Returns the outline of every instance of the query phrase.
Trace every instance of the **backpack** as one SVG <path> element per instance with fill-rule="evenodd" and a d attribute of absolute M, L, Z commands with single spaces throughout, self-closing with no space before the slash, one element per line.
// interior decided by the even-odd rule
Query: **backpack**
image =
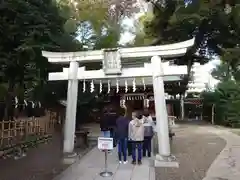
<path fill-rule="evenodd" d="M 145 119 L 144 122 L 144 136 L 146 137 L 150 137 L 154 135 L 154 133 L 153 126 L 149 123 L 147 119 Z"/>

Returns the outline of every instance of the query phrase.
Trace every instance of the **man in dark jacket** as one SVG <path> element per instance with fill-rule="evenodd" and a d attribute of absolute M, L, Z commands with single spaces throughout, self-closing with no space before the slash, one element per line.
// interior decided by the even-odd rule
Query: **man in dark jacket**
<path fill-rule="evenodd" d="M 113 146 L 116 147 L 116 131 L 115 133 L 116 129 L 116 121 L 118 117 L 118 114 L 117 114 L 115 109 L 114 108 L 110 108 L 109 118 L 110 120 L 109 119 L 110 133 L 110 137 L 114 138 L 113 139 Z"/>
<path fill-rule="evenodd" d="M 122 163 L 122 154 L 123 156 L 123 163 L 126 164 L 127 162 L 127 152 L 128 134 L 128 130 L 129 120 L 125 115 L 125 111 L 123 108 L 122 110 L 119 117 L 116 121 L 116 134 L 118 142 L 118 151 L 119 163 Z"/>
<path fill-rule="evenodd" d="M 103 137 L 110 137 L 110 128 L 111 122 L 110 122 L 111 120 L 110 113 L 108 109 L 105 109 L 104 112 L 103 116 L 100 121 L 100 127 L 102 134 Z"/>

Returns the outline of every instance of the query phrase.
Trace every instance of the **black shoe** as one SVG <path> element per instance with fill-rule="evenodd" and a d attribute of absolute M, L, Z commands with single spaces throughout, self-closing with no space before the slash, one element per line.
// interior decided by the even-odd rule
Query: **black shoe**
<path fill-rule="evenodd" d="M 135 165 L 136 165 L 136 161 L 132 161 L 132 164 Z"/>
<path fill-rule="evenodd" d="M 148 153 L 148 157 L 151 157 L 151 153 Z"/>
<path fill-rule="evenodd" d="M 142 161 L 138 161 L 138 165 L 142 165 Z"/>

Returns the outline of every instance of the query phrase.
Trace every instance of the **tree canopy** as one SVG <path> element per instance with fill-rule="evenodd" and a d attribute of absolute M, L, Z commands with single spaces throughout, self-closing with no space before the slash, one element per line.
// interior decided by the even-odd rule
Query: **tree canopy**
<path fill-rule="evenodd" d="M 52 86 L 46 85 L 47 75 L 49 71 L 61 71 L 62 66 L 52 65 L 47 62 L 47 59 L 41 56 L 41 50 L 66 52 L 82 50 L 108 48 L 118 46 L 118 42 L 120 38 L 120 34 L 123 30 L 120 22 L 125 16 L 129 16 L 137 9 L 132 7 L 136 1 L 130 1 L 124 0 L 118 1 L 108 0 L 104 1 L 100 0 L 93 1 L 89 0 L 80 1 L 58 0 L 6 0 L 0 2 L 0 82 L 1 100 L 9 101 L 10 96 L 20 94 L 21 97 L 28 95 L 32 96 L 35 89 L 41 92 L 46 92 L 42 88 L 48 87 L 47 93 L 51 93 L 58 89 L 65 89 L 60 87 L 65 87 L 64 83 L 53 84 Z"/>
<path fill-rule="evenodd" d="M 213 56 L 227 56 L 226 60 L 232 63 L 233 69 L 236 67 L 236 57 L 238 57 L 239 49 L 239 24 L 240 2 L 237 0 L 209 0 L 205 1 L 197 0 L 170 0 L 166 1 L 162 0 L 158 1 L 150 0 L 145 0 L 153 4 L 153 13 L 154 17 L 151 22 L 147 21 L 145 23 L 145 33 L 147 37 L 154 38 L 156 39 L 153 44 L 164 44 L 182 41 L 195 37 L 195 46 L 183 57 L 178 60 L 180 64 L 188 64 L 189 68 L 193 62 L 196 61 L 203 63 L 207 62 Z"/>

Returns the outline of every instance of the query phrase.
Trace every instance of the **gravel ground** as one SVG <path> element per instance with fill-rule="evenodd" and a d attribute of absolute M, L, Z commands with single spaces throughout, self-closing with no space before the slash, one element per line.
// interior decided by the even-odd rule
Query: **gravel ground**
<path fill-rule="evenodd" d="M 61 139 L 61 134 L 55 134 L 52 141 L 47 144 L 41 144 L 36 148 L 32 149 L 27 152 L 27 156 L 21 159 L 17 160 L 12 159 L 0 160 L 0 180 L 51 180 L 57 175 L 67 168 L 68 166 L 62 164 L 62 160 Z M 81 154 L 86 152 L 88 149 L 79 149 L 77 152 Z"/>
<path fill-rule="evenodd" d="M 175 130 L 176 134 L 175 138 L 173 139 L 172 146 L 172 152 L 177 158 L 179 162 L 179 168 L 156 168 L 156 180 L 202 180 L 205 176 L 205 174 L 212 163 L 221 151 L 226 145 L 226 141 L 217 136 L 213 134 L 207 132 L 203 132 L 198 130 L 199 125 L 188 125 L 184 124 L 179 127 Z"/>

